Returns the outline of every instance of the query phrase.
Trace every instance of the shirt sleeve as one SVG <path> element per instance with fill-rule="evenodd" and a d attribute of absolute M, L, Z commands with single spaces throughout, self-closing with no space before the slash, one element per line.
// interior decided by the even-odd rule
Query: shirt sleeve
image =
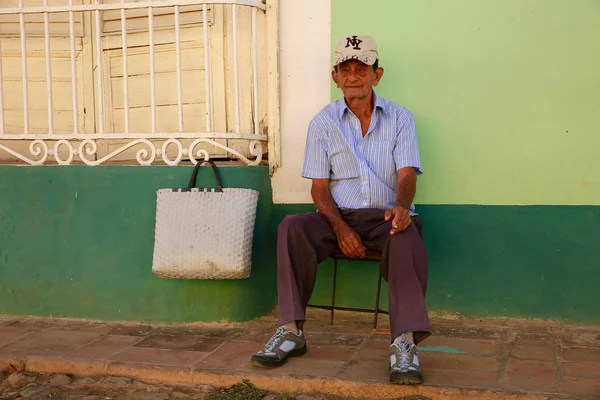
<path fill-rule="evenodd" d="M 323 127 L 316 120 L 312 120 L 309 126 L 305 148 L 304 162 L 302 172 L 302 177 L 312 179 L 330 179 L 330 168 L 325 141 L 323 138 Z"/>
<path fill-rule="evenodd" d="M 394 148 L 393 155 L 397 171 L 398 170 L 407 167 L 414 167 L 418 175 L 422 174 L 421 164 L 416 132 L 415 122 L 412 113 L 405 109 L 403 109 L 398 111 L 397 124 L 399 130 Z"/>

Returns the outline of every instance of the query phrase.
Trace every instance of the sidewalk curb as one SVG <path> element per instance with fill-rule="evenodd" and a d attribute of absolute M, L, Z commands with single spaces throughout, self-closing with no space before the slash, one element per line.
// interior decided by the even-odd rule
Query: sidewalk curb
<path fill-rule="evenodd" d="M 159 366 L 150 364 L 87 360 L 79 360 L 50 357 L 17 357 L 0 355 L 0 371 L 20 370 L 35 373 L 61 373 L 85 376 L 111 375 L 158 381 L 168 384 L 193 385 L 209 385 L 219 388 L 228 388 L 246 378 L 259 389 L 275 392 L 298 392 L 340 396 L 349 398 L 396 399 L 406 396 L 420 395 L 435 400 L 467 400 L 471 399 L 516 400 L 544 400 L 561 399 L 561 397 L 555 397 L 497 390 L 489 390 L 467 389 L 443 386 L 410 386 L 383 384 L 378 382 L 346 380 L 335 378 L 318 378 L 300 375 L 282 374 L 262 375 L 250 373 L 228 373 L 224 371 L 196 369 L 174 366 Z"/>

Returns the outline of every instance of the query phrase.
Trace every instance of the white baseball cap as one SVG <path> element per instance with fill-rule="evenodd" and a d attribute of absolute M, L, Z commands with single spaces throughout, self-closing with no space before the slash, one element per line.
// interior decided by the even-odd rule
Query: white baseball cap
<path fill-rule="evenodd" d="M 370 66 L 374 64 L 378 57 L 377 45 L 375 41 L 371 36 L 365 35 L 352 35 L 348 36 L 344 36 L 338 40 L 336 45 L 333 65 L 336 66 L 345 61 L 352 59 L 358 60 Z"/>

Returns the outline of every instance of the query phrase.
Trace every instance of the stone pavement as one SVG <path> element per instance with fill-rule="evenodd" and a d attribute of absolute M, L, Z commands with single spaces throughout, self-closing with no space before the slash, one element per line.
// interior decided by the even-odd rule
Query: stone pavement
<path fill-rule="evenodd" d="M 573 325 L 539 321 L 504 319 L 471 319 L 458 316 L 433 318 L 434 335 L 420 345 L 420 358 L 426 382 L 423 386 L 394 386 L 387 382 L 389 331 L 387 316 L 381 315 L 378 330 L 371 329 L 371 315 L 337 311 L 335 325 L 329 326 L 327 311 L 309 309 L 306 330 L 308 353 L 303 357 L 292 359 L 282 367 L 272 370 L 255 369 L 249 362 L 251 354 L 263 346 L 277 326 L 273 315 L 245 323 L 219 324 L 157 325 L 0 316 L 0 371 L 19 370 L 40 373 L 74 373 L 85 376 L 106 375 L 124 376 L 167 382 L 228 387 L 247 379 L 259 388 L 275 392 L 312 393 L 360 399 L 400 398 L 413 395 L 433 399 L 479 399 L 483 398 L 522 399 L 600 399 L 600 327 Z"/>

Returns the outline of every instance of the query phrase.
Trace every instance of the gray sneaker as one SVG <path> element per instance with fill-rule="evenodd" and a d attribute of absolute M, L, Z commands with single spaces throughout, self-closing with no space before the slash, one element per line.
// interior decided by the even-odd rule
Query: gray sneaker
<path fill-rule="evenodd" d="M 300 356 L 306 353 L 307 349 L 305 337 L 302 331 L 298 334 L 291 331 L 284 327 L 279 327 L 263 349 L 254 354 L 251 360 L 254 365 L 258 367 L 269 368 L 277 367 L 283 365 L 286 361 L 288 357 Z"/>
<path fill-rule="evenodd" d="M 389 349 L 390 365 L 390 382 L 396 384 L 423 384 L 423 375 L 419 367 L 419 361 L 417 353 L 417 346 L 410 342 L 401 341 L 401 342 L 392 344 Z"/>

